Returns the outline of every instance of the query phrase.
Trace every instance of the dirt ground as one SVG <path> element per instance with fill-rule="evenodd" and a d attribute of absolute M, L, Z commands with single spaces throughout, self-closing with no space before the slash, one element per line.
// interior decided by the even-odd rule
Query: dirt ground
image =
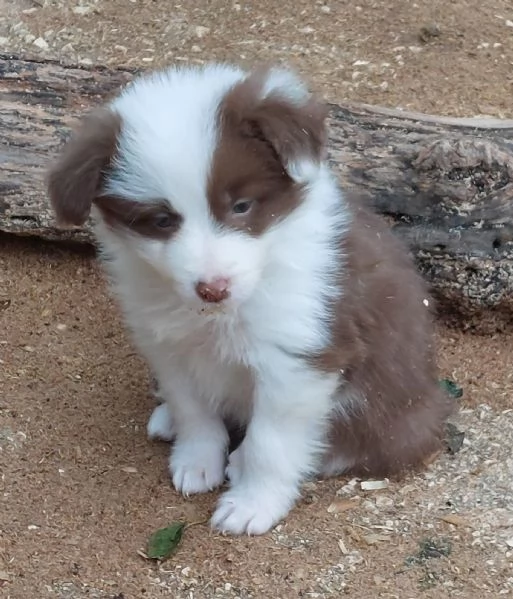
<path fill-rule="evenodd" d="M 211 514 L 217 493 L 185 500 L 171 489 L 166 468 L 168 447 L 145 438 L 145 424 L 153 406 L 145 367 L 129 345 L 92 252 L 0 236 L 0 596 L 12 599 L 264 598 L 339 597 L 404 599 L 454 597 L 476 598 L 513 595 L 513 342 L 511 336 L 475 337 L 448 330 L 438 331 L 441 375 L 454 379 L 465 389 L 456 426 L 466 433 L 462 449 L 454 455 L 445 454 L 424 472 L 374 492 L 362 491 L 359 481 L 344 478 L 306 485 L 303 499 L 285 522 L 264 537 L 234 539 L 211 532 L 204 522 Z M 292 63 L 308 76 L 314 87 L 332 101 L 360 101 L 440 114 L 513 116 L 513 6 L 509 0 L 445 0 L 269 1 L 233 2 L 188 0 L 180 4 L 145 0 L 0 0 L 0 50 L 80 61 L 152 67 L 176 61 L 232 60 L 249 63 L 265 58 Z M 175 556 L 160 566 L 141 557 L 151 532 L 177 519 L 191 523 Z"/>

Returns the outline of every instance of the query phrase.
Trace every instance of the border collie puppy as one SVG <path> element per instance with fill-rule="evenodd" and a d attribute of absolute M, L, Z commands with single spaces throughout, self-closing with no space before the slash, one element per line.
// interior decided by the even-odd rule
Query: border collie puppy
<path fill-rule="evenodd" d="M 223 63 L 201 67 L 173 68 L 138 78 L 109 104 L 86 117 L 49 175 L 49 196 L 61 224 L 82 225 L 91 213 L 105 265 L 134 341 L 155 374 L 163 402 L 154 411 L 147 426 L 150 437 L 173 441 L 169 466 L 174 488 L 186 495 L 211 491 L 228 478 L 231 486 L 220 497 L 211 522 L 216 529 L 233 534 L 263 534 L 287 515 L 299 496 L 302 482 L 309 476 L 355 475 L 390 476 L 418 466 L 440 447 L 444 421 L 450 413 L 450 404 L 438 387 L 432 337 L 431 300 L 406 251 L 381 220 L 341 190 L 328 164 L 326 152 L 326 107 L 311 96 L 303 82 L 289 70 L 270 67 L 247 72 Z M 242 428 L 245 437 L 230 455 L 227 423 Z"/>

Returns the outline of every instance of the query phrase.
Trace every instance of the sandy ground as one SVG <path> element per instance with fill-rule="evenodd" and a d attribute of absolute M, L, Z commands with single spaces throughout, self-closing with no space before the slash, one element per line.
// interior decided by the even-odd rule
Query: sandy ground
<path fill-rule="evenodd" d="M 424 472 L 374 492 L 363 492 L 358 481 L 339 479 L 306 485 L 303 499 L 287 520 L 265 537 L 232 539 L 211 532 L 204 522 L 212 512 L 217 494 L 185 500 L 171 489 L 166 468 L 168 447 L 145 438 L 145 424 L 153 406 L 146 369 L 129 344 L 92 253 L 35 242 L 0 237 L 0 596 L 13 599 L 76 598 L 138 599 L 146 597 L 207 598 L 341 597 L 405 599 L 450 597 L 481 598 L 513 595 L 513 342 L 511 336 L 472 337 L 440 329 L 440 369 L 465 388 L 457 424 L 465 434 L 464 447 L 455 455 L 445 454 Z M 264 58 L 294 63 L 329 100 L 367 102 L 443 114 L 513 116 L 513 7 L 508 0 L 407 1 L 310 2 L 222 2 L 92 1 L 0 0 L 0 49 L 80 61 L 151 67 L 174 61 L 201 61 L 214 58 L 251 62 Z M 161 566 L 147 561 L 139 554 L 152 532 L 176 519 L 198 524 L 187 529 L 178 554 Z"/>

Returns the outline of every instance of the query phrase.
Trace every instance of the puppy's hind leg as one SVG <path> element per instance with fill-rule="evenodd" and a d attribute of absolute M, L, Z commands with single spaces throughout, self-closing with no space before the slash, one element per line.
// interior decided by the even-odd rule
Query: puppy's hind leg
<path fill-rule="evenodd" d="M 174 439 L 175 433 L 170 407 L 167 402 L 165 402 L 158 405 L 153 411 L 149 419 L 147 426 L 147 434 L 149 439 L 155 439 L 170 442 Z"/>
<path fill-rule="evenodd" d="M 331 455 L 324 460 L 318 474 L 318 478 L 330 478 L 344 475 L 351 471 L 355 464 L 354 460 L 341 455 Z"/>
<path fill-rule="evenodd" d="M 154 409 L 147 423 L 147 435 L 149 439 L 170 442 L 174 439 L 176 433 L 171 412 L 171 407 L 166 401 L 165 397 L 161 392 L 159 383 L 157 377 L 152 377 L 151 384 L 152 388 L 151 392 L 158 404 Z"/>

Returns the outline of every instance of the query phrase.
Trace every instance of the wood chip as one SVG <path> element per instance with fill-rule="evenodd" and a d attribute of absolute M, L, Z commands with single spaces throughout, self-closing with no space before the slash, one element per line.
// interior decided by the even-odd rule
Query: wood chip
<path fill-rule="evenodd" d="M 383 480 L 370 480 L 361 482 L 361 489 L 365 491 L 372 491 L 385 489 L 389 487 L 389 482 L 388 478 Z"/>
<path fill-rule="evenodd" d="M 443 516 L 439 517 L 439 520 L 456 526 L 469 526 L 469 524 L 467 520 L 461 516 L 457 514 L 448 514 Z"/>
<path fill-rule="evenodd" d="M 340 550 L 343 555 L 347 555 L 349 552 L 344 543 L 341 539 L 338 541 L 338 545 Z"/>
<path fill-rule="evenodd" d="M 383 534 L 376 533 L 374 534 L 365 535 L 364 534 L 363 539 L 368 545 L 372 545 L 385 541 L 390 541 L 391 536 Z"/>
<path fill-rule="evenodd" d="M 330 506 L 326 509 L 330 513 L 341 513 L 353 509 L 358 506 L 358 503 L 360 499 L 359 497 L 349 500 L 336 500 L 330 504 Z"/>
<path fill-rule="evenodd" d="M 132 474 L 134 473 L 138 473 L 138 472 L 137 468 L 129 466 L 125 466 L 127 467 L 122 467 L 121 470 L 126 473 Z"/>
<path fill-rule="evenodd" d="M 10 582 L 12 579 L 12 577 L 8 572 L 4 571 L 0 571 L 0 581 L 3 582 Z"/>

